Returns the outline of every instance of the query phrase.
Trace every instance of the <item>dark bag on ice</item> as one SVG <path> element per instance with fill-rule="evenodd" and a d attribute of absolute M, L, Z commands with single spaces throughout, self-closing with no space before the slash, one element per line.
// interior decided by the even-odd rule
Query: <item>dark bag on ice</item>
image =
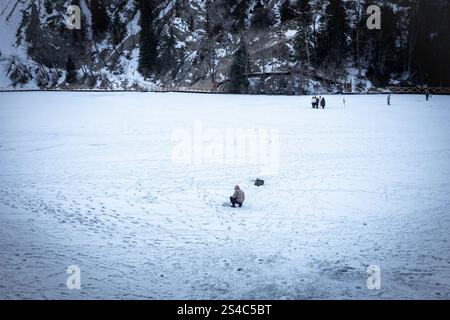
<path fill-rule="evenodd" d="M 255 181 L 255 185 L 259 187 L 259 186 L 263 186 L 264 184 L 264 180 L 258 179 Z"/>

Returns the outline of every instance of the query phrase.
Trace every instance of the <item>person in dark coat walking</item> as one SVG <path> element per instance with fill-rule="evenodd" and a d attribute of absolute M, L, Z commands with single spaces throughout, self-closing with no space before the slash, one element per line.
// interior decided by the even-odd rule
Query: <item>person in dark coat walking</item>
<path fill-rule="evenodd" d="M 425 94 L 426 96 L 426 101 L 429 101 L 430 93 L 431 92 L 427 89 Z"/>
<path fill-rule="evenodd" d="M 326 103 L 326 101 L 324 97 L 322 97 L 320 101 L 320 106 L 323 108 L 321 109 L 325 109 Z"/>

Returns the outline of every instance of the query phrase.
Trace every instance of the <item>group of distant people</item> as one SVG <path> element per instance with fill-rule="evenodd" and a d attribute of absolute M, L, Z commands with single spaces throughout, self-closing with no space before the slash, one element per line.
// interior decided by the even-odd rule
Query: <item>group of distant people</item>
<path fill-rule="evenodd" d="M 231 207 L 236 207 L 237 204 L 241 208 L 245 200 L 245 195 L 238 185 L 236 185 L 234 194 L 230 197 Z M 319 109 L 321 106 L 324 110 L 326 106 L 326 101 L 324 97 L 320 96 L 315 96 L 313 97 L 312 98 L 312 107 L 315 109 Z M 425 93 L 426 98 L 427 102 L 431 97 L 431 92 L 427 89 Z M 391 106 L 391 94 L 388 94 L 387 99 L 387 104 Z M 344 106 L 346 103 L 346 101 L 344 97 L 343 100 Z"/>
<path fill-rule="evenodd" d="M 429 101 L 430 98 L 432 98 L 432 94 L 428 88 L 425 92 L 426 101 Z M 387 99 L 387 103 L 390 107 L 391 103 L 391 94 L 388 94 Z"/>
<path fill-rule="evenodd" d="M 319 107 L 322 107 L 322 109 L 325 109 L 326 105 L 326 101 L 324 97 L 320 96 L 319 97 L 315 96 L 313 97 L 312 98 L 312 108 L 317 109 L 319 109 Z"/>
<path fill-rule="evenodd" d="M 324 97 L 320 96 L 313 96 L 311 102 L 313 110 L 314 109 L 319 109 L 320 107 L 323 109 L 325 109 L 326 105 L 326 101 Z M 429 101 L 432 97 L 432 95 L 431 91 L 427 89 L 425 92 L 426 101 Z M 387 103 L 390 107 L 391 103 L 391 94 L 388 94 L 387 97 Z M 343 98 L 343 103 L 345 107 L 346 102 L 345 98 Z"/>

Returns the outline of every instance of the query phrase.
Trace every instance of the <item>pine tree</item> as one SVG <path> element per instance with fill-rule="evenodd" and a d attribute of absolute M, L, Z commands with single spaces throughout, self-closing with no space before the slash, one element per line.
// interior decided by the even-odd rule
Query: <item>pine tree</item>
<path fill-rule="evenodd" d="M 172 68 L 177 64 L 177 54 L 175 46 L 176 45 L 176 41 L 173 28 L 166 26 L 162 34 L 160 44 L 160 48 L 161 54 L 159 58 L 157 63 L 158 69 L 157 71 L 159 75 L 164 75 Z"/>
<path fill-rule="evenodd" d="M 181 12 L 182 10 L 181 5 L 179 1 L 180 0 L 176 0 L 175 3 L 175 17 L 177 17 L 177 18 L 181 16 Z"/>
<path fill-rule="evenodd" d="M 448 37 L 450 30 L 450 20 L 448 16 L 450 13 L 450 4 L 448 0 L 432 1 L 417 0 L 412 3 L 410 11 L 410 20 L 408 46 L 408 70 L 407 74 L 411 80 L 424 84 L 439 86 L 450 86 L 450 64 L 448 56 L 450 49 L 450 42 Z"/>
<path fill-rule="evenodd" d="M 152 0 L 138 0 L 138 5 L 141 12 L 141 17 L 140 21 L 141 31 L 139 45 L 140 43 L 139 64 L 138 69 L 141 74 L 145 77 L 150 77 L 156 70 L 157 56 L 157 39 L 154 30 L 153 24 L 154 8 L 155 10 L 154 4 Z"/>
<path fill-rule="evenodd" d="M 119 10 L 117 10 L 114 15 L 113 21 L 111 25 L 110 32 L 112 39 L 113 44 L 116 45 L 120 44 L 125 36 L 126 28 L 125 24 L 121 21 L 119 13 Z"/>
<path fill-rule="evenodd" d="M 249 6 L 249 1 L 247 0 L 237 0 L 237 4 L 236 2 L 233 12 L 232 10 L 232 14 L 234 21 L 234 22 L 233 26 L 236 31 L 242 30 L 246 28 L 247 15 Z"/>
<path fill-rule="evenodd" d="M 192 15 L 189 15 L 188 22 L 189 29 L 191 32 L 195 31 L 195 23 L 194 19 Z"/>
<path fill-rule="evenodd" d="M 42 34 L 40 22 L 39 11 L 35 1 L 33 1 L 31 8 L 30 18 L 30 22 L 28 27 L 26 31 L 26 40 L 30 45 L 28 51 L 28 53 L 32 56 L 37 53 L 39 48 Z"/>
<path fill-rule="evenodd" d="M 249 83 L 247 76 L 249 67 L 249 54 L 244 40 L 241 40 L 241 45 L 235 53 L 233 57 L 233 61 L 230 70 L 230 76 L 228 86 L 228 90 L 230 93 L 241 94 L 248 93 Z"/>
<path fill-rule="evenodd" d="M 69 56 L 66 61 L 66 82 L 70 84 L 72 84 L 76 82 L 77 80 L 77 76 L 76 67 L 73 61 L 72 57 Z"/>
<path fill-rule="evenodd" d="M 47 14 L 51 14 L 53 10 L 53 5 L 51 0 L 45 0 L 44 4 L 45 10 Z"/>
<path fill-rule="evenodd" d="M 207 8 L 206 15 L 204 22 L 204 30 L 208 38 L 212 38 L 213 34 L 212 29 L 211 20 L 209 12 L 209 8 Z"/>
<path fill-rule="evenodd" d="M 312 52 L 311 44 L 312 38 L 311 29 L 311 8 L 308 0 L 298 0 L 298 10 L 299 14 L 298 23 L 298 28 L 297 33 L 294 40 L 294 60 L 297 64 L 301 65 L 305 65 L 309 66 L 311 63 L 311 50 Z"/>
<path fill-rule="evenodd" d="M 355 65 L 358 70 L 358 76 L 360 77 L 361 75 L 363 59 L 363 44 L 367 43 L 366 38 L 371 33 L 367 29 L 367 24 L 366 8 L 368 8 L 367 0 L 358 0 L 350 3 L 350 9 L 351 13 L 355 18 L 355 25 L 352 29 L 350 34 L 351 42 L 350 49 L 350 53 L 354 60 Z"/>
<path fill-rule="evenodd" d="M 291 4 L 291 0 L 286 0 L 281 4 L 280 11 L 280 16 L 281 22 L 285 22 L 293 19 L 297 17 L 297 13 L 295 9 Z"/>
<path fill-rule="evenodd" d="M 108 30 L 110 21 L 109 22 L 109 17 L 107 13 L 107 9 L 106 7 L 105 0 L 91 0 L 90 5 L 91 12 L 92 18 L 92 27 L 94 35 L 97 39 L 103 38 L 104 34 Z"/>
<path fill-rule="evenodd" d="M 399 54 L 396 43 L 399 34 L 398 23 L 397 25 L 398 18 L 389 6 L 383 6 L 382 10 L 383 14 L 383 25 L 381 30 L 372 30 L 370 39 L 371 40 L 369 65 L 370 65 L 367 76 L 377 85 L 386 85 L 390 78 L 391 73 L 396 71 L 400 72 L 401 66 L 398 64 Z"/>
<path fill-rule="evenodd" d="M 332 60 L 333 63 L 337 65 L 341 65 L 347 53 L 347 37 L 349 28 L 347 18 L 347 13 L 342 0 L 329 0 L 323 16 L 321 22 L 323 26 L 318 37 L 318 43 L 317 54 L 322 63 L 326 63 Z"/>
<path fill-rule="evenodd" d="M 272 26 L 274 22 L 274 18 L 270 9 L 265 7 L 263 3 L 260 1 L 258 1 L 254 8 L 254 10 L 252 20 L 252 27 L 256 29 L 263 29 L 268 28 Z"/>

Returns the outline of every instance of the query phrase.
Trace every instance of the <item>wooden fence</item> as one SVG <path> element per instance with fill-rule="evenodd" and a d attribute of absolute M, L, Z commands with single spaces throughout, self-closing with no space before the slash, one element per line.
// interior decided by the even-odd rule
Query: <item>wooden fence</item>
<path fill-rule="evenodd" d="M 433 94 L 437 94 L 450 95 L 450 87 L 390 87 L 386 88 L 391 92 L 393 93 L 406 94 L 425 94 L 427 90 Z"/>
<path fill-rule="evenodd" d="M 64 89 L 66 88 L 58 89 L 34 89 L 30 90 L 22 89 L 15 90 L 7 89 L 6 90 L 0 89 L 0 92 L 17 92 L 40 91 L 69 92 L 157 92 L 164 93 L 175 92 L 188 93 L 221 94 L 225 92 L 223 86 L 218 86 L 215 88 L 212 86 L 193 87 L 175 86 L 169 86 L 167 87 L 157 87 L 138 89 L 113 89 L 109 88 L 101 89 Z M 366 92 L 344 92 L 344 94 L 384 94 L 388 93 L 401 94 L 425 94 L 427 88 L 432 94 L 441 95 L 450 95 L 450 87 L 388 87 L 386 88 L 374 88 L 370 89 Z"/>

